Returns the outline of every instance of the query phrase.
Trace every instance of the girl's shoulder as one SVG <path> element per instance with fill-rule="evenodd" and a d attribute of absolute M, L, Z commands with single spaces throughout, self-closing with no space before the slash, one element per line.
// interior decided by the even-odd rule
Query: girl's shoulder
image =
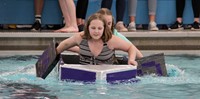
<path fill-rule="evenodd" d="M 76 43 L 77 41 L 77 45 L 78 44 L 82 41 L 84 33 L 85 32 L 80 32 L 78 33 L 77 33 L 72 36 L 71 35 L 71 39 L 73 39 Z"/>
<path fill-rule="evenodd" d="M 84 32 L 79 32 L 73 35 L 73 36 L 77 38 L 82 38 L 84 34 Z"/>

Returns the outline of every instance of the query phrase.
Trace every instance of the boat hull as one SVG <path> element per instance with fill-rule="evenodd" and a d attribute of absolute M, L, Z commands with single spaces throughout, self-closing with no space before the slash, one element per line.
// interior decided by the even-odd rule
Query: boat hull
<path fill-rule="evenodd" d="M 91 82 L 102 81 L 109 82 L 113 82 L 117 81 L 126 80 L 134 78 L 136 78 L 137 73 L 137 69 L 136 66 L 128 65 L 87 65 L 69 64 L 62 64 L 64 65 L 60 65 L 59 74 L 60 81 L 61 80 L 67 80 L 76 81 Z"/>

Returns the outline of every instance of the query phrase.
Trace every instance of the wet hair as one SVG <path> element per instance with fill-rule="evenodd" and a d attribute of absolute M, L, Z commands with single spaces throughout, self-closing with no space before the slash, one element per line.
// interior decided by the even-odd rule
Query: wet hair
<path fill-rule="evenodd" d="M 103 15 L 107 15 L 112 16 L 112 22 L 111 31 L 114 31 L 114 18 L 111 11 L 109 9 L 105 8 L 102 8 L 98 11 L 96 12 Z"/>
<path fill-rule="evenodd" d="M 108 26 L 106 22 L 106 20 L 103 15 L 99 14 L 100 13 L 96 13 L 92 15 L 88 18 L 88 19 L 84 29 L 84 33 L 83 38 L 88 40 L 92 38 L 90 34 L 89 29 L 90 23 L 94 20 L 98 20 L 102 21 L 104 26 L 103 25 L 104 29 L 101 39 L 104 41 L 102 42 L 106 42 L 111 39 L 112 35 L 112 32 Z"/>

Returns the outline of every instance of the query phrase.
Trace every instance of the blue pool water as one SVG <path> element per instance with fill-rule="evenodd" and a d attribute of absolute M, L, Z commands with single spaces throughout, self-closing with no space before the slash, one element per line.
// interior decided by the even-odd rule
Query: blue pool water
<path fill-rule="evenodd" d="M 89 84 L 84 84 L 80 82 L 66 82 L 58 80 L 58 75 L 55 69 L 48 76 L 45 80 L 38 78 L 36 78 L 35 73 L 35 64 L 38 58 L 37 56 L 22 56 L 4 57 L 0 57 L 0 99 L 199 99 L 200 95 L 200 56 L 193 56 L 181 55 L 179 56 L 165 56 L 167 67 L 169 77 L 156 77 L 155 75 L 151 75 L 139 77 L 140 81 L 136 83 L 131 83 L 115 84 L 113 85 L 102 82 L 95 83 Z"/>

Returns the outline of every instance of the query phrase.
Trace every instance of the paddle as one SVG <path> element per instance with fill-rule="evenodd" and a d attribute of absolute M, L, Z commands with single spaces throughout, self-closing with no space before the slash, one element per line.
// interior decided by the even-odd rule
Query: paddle
<path fill-rule="evenodd" d="M 58 45 L 59 44 L 54 41 L 52 42 L 51 43 L 45 51 L 44 49 L 44 51 L 40 57 L 39 58 L 37 62 L 36 63 L 36 75 L 37 77 L 41 77 L 41 78 L 45 79 L 48 75 L 53 69 L 56 65 L 60 59 L 60 53 L 58 56 L 56 53 L 56 48 Z"/>

